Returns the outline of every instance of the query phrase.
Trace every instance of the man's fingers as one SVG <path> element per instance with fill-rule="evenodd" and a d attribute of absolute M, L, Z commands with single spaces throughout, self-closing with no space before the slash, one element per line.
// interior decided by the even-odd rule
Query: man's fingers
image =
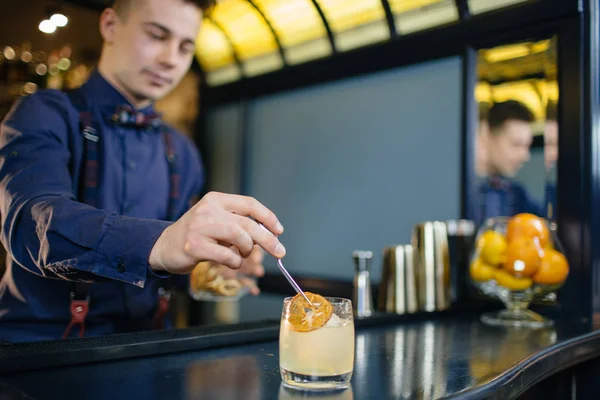
<path fill-rule="evenodd" d="M 251 217 L 261 223 L 270 231 L 275 235 L 279 235 L 283 233 L 283 227 L 273 212 L 253 197 L 238 195 L 226 195 L 221 200 L 225 210 L 242 216 Z"/>
<path fill-rule="evenodd" d="M 251 233 L 249 232 L 241 226 L 238 220 L 239 216 L 223 213 L 222 220 L 221 218 L 222 223 L 215 223 L 204 227 L 201 231 L 202 235 L 206 236 L 214 240 L 223 245 L 229 245 L 235 247 L 236 249 L 242 257 L 249 257 L 254 247 L 254 240 Z"/>
<path fill-rule="evenodd" d="M 239 225 L 251 236 L 254 242 L 274 257 L 279 258 L 283 258 L 286 253 L 285 247 L 280 242 L 277 237 L 267 230 L 263 228 L 255 221 L 249 218 L 242 216 L 235 216 L 238 220 Z M 246 257 L 251 255 L 249 254 L 241 254 Z"/>
<path fill-rule="evenodd" d="M 228 246 L 221 245 L 217 243 L 206 242 L 199 246 L 188 249 L 188 252 L 194 257 L 201 260 L 208 260 L 228 267 L 232 269 L 239 269 L 242 265 L 243 259 L 238 252 L 234 251 Z"/>

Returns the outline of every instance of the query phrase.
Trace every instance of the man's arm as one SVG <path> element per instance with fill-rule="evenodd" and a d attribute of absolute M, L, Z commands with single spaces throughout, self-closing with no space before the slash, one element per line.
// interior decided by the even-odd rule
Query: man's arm
<path fill-rule="evenodd" d="M 149 270 L 148 259 L 152 246 L 170 222 L 126 217 L 103 211 L 76 201 L 69 166 L 72 155 L 69 151 L 69 132 L 75 129 L 68 121 L 76 120 L 75 111 L 70 109 L 66 96 L 60 92 L 45 91 L 22 99 L 19 105 L 12 110 L 0 127 L 0 201 L 2 224 L 2 242 L 18 266 L 45 277 L 73 280 L 98 281 L 113 279 L 143 287 Z"/>

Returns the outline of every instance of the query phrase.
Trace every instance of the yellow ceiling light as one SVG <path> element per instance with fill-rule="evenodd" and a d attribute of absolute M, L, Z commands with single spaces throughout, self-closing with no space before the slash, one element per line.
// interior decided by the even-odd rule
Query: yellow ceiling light
<path fill-rule="evenodd" d="M 345 50 L 384 40 L 389 38 L 389 30 L 382 5 L 381 0 L 317 0 L 323 11 L 327 19 L 332 30 L 336 35 L 336 42 L 340 50 Z"/>
<path fill-rule="evenodd" d="M 549 40 L 544 40 L 532 43 L 531 46 L 531 52 L 534 53 L 539 53 L 544 52 L 549 50 L 552 44 L 552 39 L 547 39 Z"/>
<path fill-rule="evenodd" d="M 500 62 L 545 52 L 549 50 L 551 45 L 551 40 L 544 40 L 537 42 L 528 42 L 501 46 L 491 49 L 482 51 L 484 57 L 487 62 L 493 63 Z"/>
<path fill-rule="evenodd" d="M 525 44 L 515 44 L 513 45 L 501 46 L 496 48 L 484 51 L 484 57 L 486 61 L 492 63 L 504 61 L 517 58 L 526 56 L 530 54 L 530 47 Z"/>
<path fill-rule="evenodd" d="M 318 1 L 333 31 L 338 32 L 349 30 L 368 23 L 383 19 L 385 19 L 385 14 L 380 0 L 318 0 Z"/>
<path fill-rule="evenodd" d="M 468 4 L 469 8 L 471 14 L 478 14 L 502 8 L 507 7 L 512 5 L 526 2 L 527 0 L 468 0 Z"/>
<path fill-rule="evenodd" d="M 554 81 L 550 81 L 546 82 L 546 92 L 548 100 L 548 101 L 557 103 L 559 99 L 559 93 L 558 82 L 553 80 Z"/>
<path fill-rule="evenodd" d="M 261 10 L 272 25 L 284 47 L 292 46 L 326 36 L 326 31 L 318 13 L 311 0 L 254 0 L 254 2 Z"/>
<path fill-rule="evenodd" d="M 492 97 L 491 86 L 486 82 L 480 82 L 476 84 L 475 93 L 475 98 L 478 103 L 491 103 L 492 101 Z"/>
<path fill-rule="evenodd" d="M 211 14 L 211 18 L 220 25 L 231 40 L 236 51 L 242 61 L 250 59 L 254 57 L 263 56 L 277 51 L 277 46 L 275 38 L 259 12 L 248 2 L 244 0 L 223 0 L 218 3 Z"/>
<path fill-rule="evenodd" d="M 270 22 L 286 52 L 286 62 L 293 64 L 324 57 L 332 53 L 332 48 L 323 22 L 311 0 L 253 0 L 256 5 Z"/>
<path fill-rule="evenodd" d="M 394 14 L 398 14 L 410 11 L 419 8 L 442 2 L 445 0 L 388 0 L 391 8 Z"/>
<path fill-rule="evenodd" d="M 381 0 L 218 0 L 217 5 L 207 19 L 198 38 L 196 55 L 211 81 L 218 84 L 279 69 L 285 64 L 278 47 L 278 41 L 284 50 L 286 63 L 292 64 L 325 57 L 332 53 L 332 47 L 323 22 L 314 4 L 320 7 L 333 33 L 337 50 L 344 51 L 388 40 L 390 33 Z M 397 32 L 401 35 L 446 24 L 459 19 L 454 0 L 388 0 L 396 23 Z M 485 52 L 488 62 L 496 62 L 539 52 L 546 52 L 553 49 L 549 40 L 523 47 L 496 49 Z M 468 0 L 472 14 L 501 8 L 528 0 Z M 234 53 L 239 61 L 239 65 L 235 60 Z"/>
<path fill-rule="evenodd" d="M 224 33 L 213 23 L 209 20 L 205 19 L 200 30 L 196 45 L 196 54 L 202 67 L 206 71 L 212 71 L 227 65 L 234 63 L 233 51 Z"/>
<path fill-rule="evenodd" d="M 458 12 L 454 0 L 388 0 L 393 13 L 396 15 L 396 29 L 401 34 L 406 34 L 453 22 L 458 20 Z"/>

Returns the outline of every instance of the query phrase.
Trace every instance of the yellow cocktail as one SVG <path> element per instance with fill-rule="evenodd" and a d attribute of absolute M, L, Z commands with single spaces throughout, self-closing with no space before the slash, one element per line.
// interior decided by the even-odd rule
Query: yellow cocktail
<path fill-rule="evenodd" d="M 283 385 L 290 387 L 308 389 L 337 389 L 349 387 L 353 370 L 354 358 L 354 344 L 355 340 L 352 305 L 350 300 L 339 298 L 326 298 L 306 292 L 312 306 L 300 295 L 284 300 L 280 332 L 280 368 Z"/>

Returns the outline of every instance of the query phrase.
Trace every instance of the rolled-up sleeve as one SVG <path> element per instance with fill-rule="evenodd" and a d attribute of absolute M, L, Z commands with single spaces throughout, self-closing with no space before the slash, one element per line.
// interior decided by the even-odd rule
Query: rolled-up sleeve
<path fill-rule="evenodd" d="M 170 222 L 149 219 L 133 218 L 107 212 L 79 202 L 73 192 L 73 183 L 70 168 L 71 158 L 69 134 L 74 134 L 77 118 L 75 111 L 70 109 L 66 96 L 60 92 L 44 91 L 22 99 L 7 116 L 0 127 L 0 207 L 2 227 L 2 242 L 16 264 L 36 274 L 51 278 L 90 282 L 110 280 L 118 280 L 143 287 L 149 270 L 148 257 L 155 242 Z"/>

